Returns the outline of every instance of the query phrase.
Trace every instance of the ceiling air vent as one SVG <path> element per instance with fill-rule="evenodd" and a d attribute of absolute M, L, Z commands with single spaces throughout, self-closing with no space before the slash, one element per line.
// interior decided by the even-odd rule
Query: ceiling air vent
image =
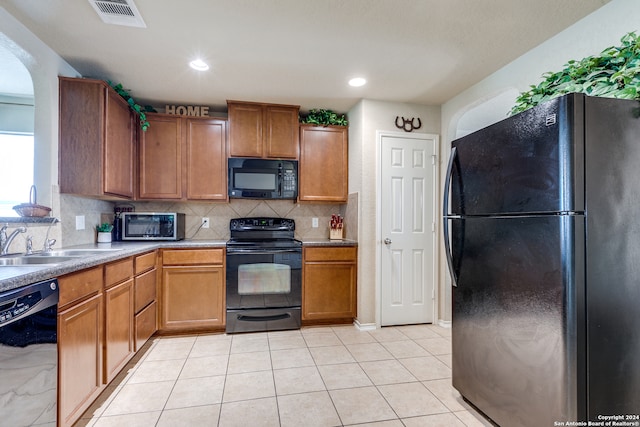
<path fill-rule="evenodd" d="M 88 0 L 89 2 L 99 15 L 102 21 L 108 24 L 128 26 L 146 28 L 146 25 L 133 1 L 134 0 Z"/>

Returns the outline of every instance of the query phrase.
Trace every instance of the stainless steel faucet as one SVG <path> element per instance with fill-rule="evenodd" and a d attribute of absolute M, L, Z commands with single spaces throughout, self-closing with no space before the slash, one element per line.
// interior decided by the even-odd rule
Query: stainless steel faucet
<path fill-rule="evenodd" d="M 7 238 L 6 233 L 7 224 L 0 229 L 0 242 L 2 243 L 0 246 L 0 255 L 6 255 L 11 244 L 14 238 L 20 233 L 25 233 L 27 230 L 27 228 L 23 226 L 16 228 Z"/>
<path fill-rule="evenodd" d="M 52 246 L 56 243 L 56 239 L 49 239 L 49 233 L 52 225 L 56 223 L 61 222 L 59 219 L 54 217 L 48 226 L 43 246 L 43 250 L 44 252 L 48 252 L 52 251 Z"/>

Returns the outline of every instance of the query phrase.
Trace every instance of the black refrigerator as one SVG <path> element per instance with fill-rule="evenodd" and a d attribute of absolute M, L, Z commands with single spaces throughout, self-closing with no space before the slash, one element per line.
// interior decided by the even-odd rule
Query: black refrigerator
<path fill-rule="evenodd" d="M 591 97 L 570 93 L 453 141 L 444 194 L 444 232 L 446 256 L 452 280 L 452 382 L 462 396 L 500 426 L 559 426 L 569 422 L 604 421 L 602 417 L 621 416 L 617 420 L 637 422 L 640 411 L 640 117 L 640 102 Z"/>

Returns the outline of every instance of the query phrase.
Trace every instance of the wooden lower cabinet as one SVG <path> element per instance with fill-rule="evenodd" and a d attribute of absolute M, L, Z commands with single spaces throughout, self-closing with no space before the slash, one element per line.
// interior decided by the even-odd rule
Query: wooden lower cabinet
<path fill-rule="evenodd" d="M 161 306 L 161 331 L 186 332 L 193 330 L 221 330 L 225 324 L 225 284 L 224 249 L 207 249 L 205 250 L 167 250 L 163 251 Z"/>
<path fill-rule="evenodd" d="M 104 319 L 103 310 L 103 297 L 101 293 L 59 312 L 58 319 L 59 375 L 58 418 L 59 426 L 71 426 L 92 403 L 106 386 L 103 382 L 103 345 L 104 341 L 103 328 Z M 64 283 L 60 283 L 63 290 Z"/>
<path fill-rule="evenodd" d="M 138 351 L 146 342 L 158 329 L 158 323 L 157 319 L 158 315 L 157 308 L 158 283 L 157 279 L 158 271 L 156 267 L 157 259 L 157 250 L 146 254 L 135 256 L 134 303 L 134 350 Z"/>
<path fill-rule="evenodd" d="M 157 302 L 154 301 L 138 313 L 135 315 L 135 351 L 138 351 L 157 330 Z"/>
<path fill-rule="evenodd" d="M 356 300 L 357 254 L 356 247 L 304 247 L 303 252 L 303 288 L 302 319 L 304 323 L 351 322 L 356 315 Z"/>
<path fill-rule="evenodd" d="M 105 290 L 104 294 L 105 298 L 105 345 L 104 368 L 104 379 L 105 383 L 111 382 L 119 372 L 133 356 L 134 352 L 134 333 L 133 278 L 124 282 Z"/>
<path fill-rule="evenodd" d="M 208 266 L 189 266 L 185 267 L 163 267 L 162 295 L 163 303 L 162 330 L 178 330 L 199 329 L 224 325 L 224 273 L 222 267 Z"/>

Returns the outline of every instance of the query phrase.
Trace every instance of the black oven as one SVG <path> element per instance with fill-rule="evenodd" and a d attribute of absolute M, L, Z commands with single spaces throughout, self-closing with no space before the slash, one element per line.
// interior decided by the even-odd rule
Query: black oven
<path fill-rule="evenodd" d="M 227 242 L 226 261 L 226 296 L 227 316 L 226 333 L 299 329 L 301 321 L 302 277 L 302 244 L 293 238 L 294 220 L 279 218 L 243 218 L 231 220 L 232 239 Z"/>

